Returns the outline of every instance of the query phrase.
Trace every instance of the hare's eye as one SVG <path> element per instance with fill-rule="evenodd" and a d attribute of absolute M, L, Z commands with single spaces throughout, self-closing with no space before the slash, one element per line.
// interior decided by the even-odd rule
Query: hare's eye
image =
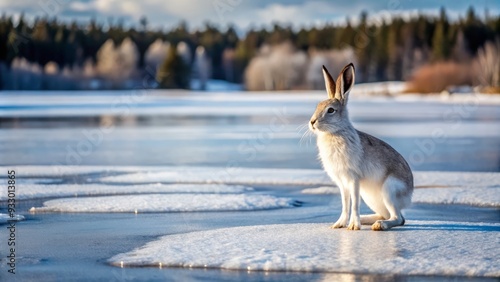
<path fill-rule="evenodd" d="M 336 110 L 332 108 L 328 108 L 327 112 L 329 113 L 333 113 L 337 111 Z"/>

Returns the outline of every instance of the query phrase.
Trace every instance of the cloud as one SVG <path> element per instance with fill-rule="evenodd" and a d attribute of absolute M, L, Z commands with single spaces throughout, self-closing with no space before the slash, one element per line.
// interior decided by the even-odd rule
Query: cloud
<path fill-rule="evenodd" d="M 313 21 L 316 19 L 324 19 L 325 14 L 329 12 L 331 16 L 337 13 L 332 5 L 328 5 L 327 3 L 314 1 L 315 2 L 309 2 L 299 5 L 294 5 L 272 4 L 257 11 L 257 14 L 260 21 L 267 24 L 273 22 L 288 23 L 292 24 L 297 23 L 305 23 Z"/>

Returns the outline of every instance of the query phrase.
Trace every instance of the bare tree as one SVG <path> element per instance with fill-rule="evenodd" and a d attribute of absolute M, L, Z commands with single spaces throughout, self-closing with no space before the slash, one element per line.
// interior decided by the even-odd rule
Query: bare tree
<path fill-rule="evenodd" d="M 200 89 L 205 91 L 207 82 L 211 74 L 211 66 L 210 61 L 203 46 L 198 46 L 196 49 L 194 65 L 194 69 L 193 70 L 195 74 L 195 76 L 199 78 L 200 84 Z"/>
<path fill-rule="evenodd" d="M 496 42 L 487 42 L 483 47 L 479 49 L 475 62 L 475 76 L 479 84 L 483 86 L 494 87 L 500 87 L 500 39 L 497 39 Z"/>
<path fill-rule="evenodd" d="M 307 64 L 307 57 L 305 53 L 301 51 L 297 51 L 290 42 L 285 42 L 271 47 L 267 45 L 262 46 L 258 55 L 251 60 L 245 72 L 245 80 L 246 88 L 250 90 L 289 90 L 302 84 L 304 79 L 304 70 Z"/>
<path fill-rule="evenodd" d="M 136 69 L 139 56 L 138 50 L 136 44 L 129 38 L 125 38 L 119 47 L 115 47 L 113 40 L 109 39 L 102 45 L 97 54 L 97 70 L 98 74 L 105 78 L 112 80 L 116 83 L 128 79 L 133 74 Z"/>
<path fill-rule="evenodd" d="M 117 65 L 121 70 L 121 78 L 124 79 L 130 78 L 136 70 L 137 65 L 139 58 L 139 54 L 138 49 L 135 43 L 131 39 L 127 37 L 121 44 L 117 51 L 117 58 L 116 58 L 118 65 Z"/>
<path fill-rule="evenodd" d="M 225 48 L 222 57 L 222 63 L 226 80 L 231 82 L 235 82 L 235 77 L 234 73 L 235 69 L 235 61 L 236 53 L 234 49 L 232 48 Z"/>
<path fill-rule="evenodd" d="M 192 61 L 191 50 L 188 44 L 183 41 L 182 41 L 178 43 L 177 48 L 177 53 L 183 60 L 186 65 L 190 66 Z"/>
<path fill-rule="evenodd" d="M 170 44 L 169 42 L 165 42 L 160 39 L 158 39 L 152 43 L 146 51 L 145 54 L 145 60 L 148 71 L 152 71 L 156 72 L 152 75 L 156 75 L 156 73 L 158 69 L 161 64 L 165 59 L 167 54 L 168 54 L 168 49 L 170 48 Z"/>

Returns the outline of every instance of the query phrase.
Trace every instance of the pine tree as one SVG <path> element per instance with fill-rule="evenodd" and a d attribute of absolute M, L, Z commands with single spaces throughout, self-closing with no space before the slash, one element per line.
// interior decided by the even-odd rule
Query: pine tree
<path fill-rule="evenodd" d="M 400 44 L 400 27 L 401 19 L 393 20 L 392 24 L 389 26 L 387 44 L 388 55 L 387 76 L 389 80 L 402 80 L 402 48 Z"/>
<path fill-rule="evenodd" d="M 387 76 L 388 56 L 389 58 L 388 49 L 388 39 L 389 29 L 387 25 L 384 21 L 380 27 L 378 27 L 377 35 L 375 39 L 375 49 L 374 60 L 376 65 L 375 72 L 375 79 L 378 81 L 382 81 L 387 80 Z"/>
<path fill-rule="evenodd" d="M 168 53 L 166 58 L 160 67 L 157 73 L 157 80 L 159 84 L 159 88 L 170 89 L 174 88 L 175 89 L 181 88 L 182 89 L 189 89 L 189 73 L 190 75 L 189 67 L 185 63 L 181 57 L 177 54 L 177 50 L 176 46 L 171 46 L 171 48 L 168 48 Z"/>
<path fill-rule="evenodd" d="M 360 16 L 360 22 L 357 29 L 355 33 L 354 42 L 353 48 L 354 48 L 358 62 L 357 72 L 359 75 L 359 82 L 365 82 L 369 81 L 369 72 L 370 64 L 372 59 L 371 57 L 373 50 L 373 42 L 370 42 L 374 39 L 370 35 L 371 33 L 368 26 L 367 21 L 368 16 L 367 12 L 362 12 Z"/>
<path fill-rule="evenodd" d="M 437 61 L 441 60 L 445 60 L 449 57 L 451 50 L 451 44 L 448 35 L 449 24 L 444 10 L 442 7 L 440 18 L 436 26 L 433 37 L 433 43 L 432 47 L 433 51 L 433 60 Z"/>

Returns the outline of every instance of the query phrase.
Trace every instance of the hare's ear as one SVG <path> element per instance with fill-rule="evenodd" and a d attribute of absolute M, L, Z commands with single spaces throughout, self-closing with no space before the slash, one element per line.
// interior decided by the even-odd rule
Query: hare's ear
<path fill-rule="evenodd" d="M 343 105 L 347 104 L 349 93 L 352 88 L 354 84 L 355 78 L 355 70 L 354 66 L 351 62 L 350 64 L 346 65 L 339 75 L 337 79 L 336 87 L 335 96 L 339 97 Z"/>
<path fill-rule="evenodd" d="M 328 94 L 328 98 L 330 99 L 334 99 L 335 98 L 336 88 L 336 84 L 334 80 L 324 65 L 323 65 L 322 69 L 325 83 L 326 90 Z"/>

